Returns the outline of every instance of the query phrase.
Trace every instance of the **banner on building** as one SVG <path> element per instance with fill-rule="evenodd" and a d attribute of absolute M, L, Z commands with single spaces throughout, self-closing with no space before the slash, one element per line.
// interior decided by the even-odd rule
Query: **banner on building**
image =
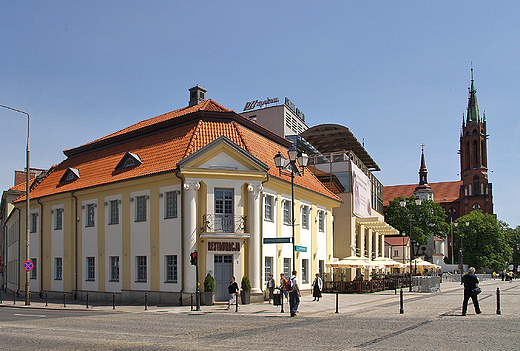
<path fill-rule="evenodd" d="M 354 213 L 356 216 L 364 218 L 372 216 L 371 193 L 371 184 L 369 178 L 353 163 L 351 163 L 352 174 L 353 196 L 353 205 Z"/>

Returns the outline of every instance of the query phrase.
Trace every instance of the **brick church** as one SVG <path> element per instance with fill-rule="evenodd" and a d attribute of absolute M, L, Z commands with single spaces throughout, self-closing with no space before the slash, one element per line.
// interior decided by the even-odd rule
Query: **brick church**
<path fill-rule="evenodd" d="M 473 69 L 471 69 L 471 84 L 469 88 L 469 93 L 467 111 L 463 118 L 460 136 L 460 144 L 458 153 L 460 154 L 460 171 L 461 179 L 456 181 L 428 183 L 427 178 L 427 171 L 423 149 L 421 153 L 421 163 L 419 173 L 419 184 L 413 184 L 389 186 L 384 186 L 384 208 L 396 197 L 408 197 L 415 195 L 422 199 L 430 199 L 442 206 L 447 214 L 448 223 L 475 210 L 480 210 L 485 213 L 493 214 L 492 184 L 488 178 L 487 155 L 487 138 L 485 113 L 480 117 L 477 101 L 476 90 L 473 77 Z"/>

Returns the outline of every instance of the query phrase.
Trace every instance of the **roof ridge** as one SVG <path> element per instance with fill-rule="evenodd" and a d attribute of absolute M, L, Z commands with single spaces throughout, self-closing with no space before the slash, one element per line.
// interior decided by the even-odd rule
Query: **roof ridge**
<path fill-rule="evenodd" d="M 247 152 L 251 153 L 250 149 L 247 143 L 246 142 L 244 137 L 242 133 L 238 127 L 238 125 L 234 120 L 232 123 L 233 127 L 237 132 L 239 137 L 245 148 Z"/>
<path fill-rule="evenodd" d="M 202 120 L 198 120 L 197 123 L 197 125 L 193 130 L 192 136 L 190 137 L 190 141 L 189 141 L 184 154 L 183 159 L 193 153 L 192 149 L 193 149 L 199 131 L 202 127 Z"/>

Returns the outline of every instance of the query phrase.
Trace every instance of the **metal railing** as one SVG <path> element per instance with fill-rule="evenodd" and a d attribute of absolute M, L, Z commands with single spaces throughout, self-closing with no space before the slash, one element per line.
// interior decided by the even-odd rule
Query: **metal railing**
<path fill-rule="evenodd" d="M 204 232 L 215 233 L 245 233 L 247 229 L 247 216 L 237 215 L 215 214 L 206 214 L 203 216 L 204 226 Z"/>

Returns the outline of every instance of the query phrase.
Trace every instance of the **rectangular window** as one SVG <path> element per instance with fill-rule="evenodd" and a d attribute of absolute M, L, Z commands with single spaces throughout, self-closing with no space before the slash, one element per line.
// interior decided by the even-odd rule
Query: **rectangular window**
<path fill-rule="evenodd" d="M 308 268 L 309 264 L 309 260 L 307 259 L 302 259 L 302 283 L 308 283 L 309 281 Z"/>
<path fill-rule="evenodd" d="M 86 227 L 93 227 L 95 224 L 94 220 L 95 216 L 95 205 L 93 204 L 88 204 L 87 207 L 87 220 Z"/>
<path fill-rule="evenodd" d="M 147 257 L 145 256 L 136 256 L 137 274 L 137 282 L 146 282 L 147 280 Z"/>
<path fill-rule="evenodd" d="M 59 258 L 55 258 L 55 280 L 62 280 L 62 259 L 60 256 Z"/>
<path fill-rule="evenodd" d="M 264 199 L 264 219 L 267 220 L 271 221 L 273 220 L 272 211 L 273 196 L 267 195 L 266 195 Z"/>
<path fill-rule="evenodd" d="M 86 258 L 87 270 L 87 281 L 94 281 L 95 279 L 95 257 L 88 257 Z"/>
<path fill-rule="evenodd" d="M 302 228 L 307 229 L 308 229 L 309 225 L 309 221 L 308 217 L 309 211 L 309 207 L 307 206 L 303 206 L 301 216 L 302 214 L 301 225 L 302 223 Z"/>
<path fill-rule="evenodd" d="M 285 265 L 283 267 L 284 275 L 288 280 L 291 275 L 292 271 L 291 270 L 291 259 L 289 258 L 284 258 L 283 264 Z"/>
<path fill-rule="evenodd" d="M 166 192 L 166 197 L 165 202 L 166 200 L 165 214 L 165 218 L 176 218 L 177 216 L 177 193 L 176 191 L 172 191 L 170 192 Z"/>
<path fill-rule="evenodd" d="M 55 230 L 60 230 L 62 229 L 63 215 L 63 209 L 56 209 L 55 212 Z"/>
<path fill-rule="evenodd" d="M 284 224 L 289 225 L 293 224 L 291 223 L 291 218 L 292 220 L 291 215 L 292 211 L 291 210 L 291 201 L 285 200 L 283 203 L 283 220 Z"/>
<path fill-rule="evenodd" d="M 266 282 L 269 280 L 270 276 L 273 272 L 273 257 L 265 257 L 265 273 L 264 278 Z"/>
<path fill-rule="evenodd" d="M 118 200 L 112 200 L 114 201 L 110 201 L 110 220 L 109 224 L 118 224 L 119 222 L 119 207 Z"/>
<path fill-rule="evenodd" d="M 320 276 L 323 280 L 325 277 L 324 278 L 325 269 L 325 261 L 323 260 L 319 260 L 319 270 Z"/>
<path fill-rule="evenodd" d="M 400 255 L 399 256 L 399 251 L 398 250 L 394 250 L 394 257 L 399 257 Z"/>
<path fill-rule="evenodd" d="M 177 255 L 166 255 L 166 282 L 173 283 L 177 283 L 178 268 L 177 263 Z"/>
<path fill-rule="evenodd" d="M 233 233 L 235 231 L 234 220 L 234 189 L 223 189 L 215 188 L 215 232 Z"/>
<path fill-rule="evenodd" d="M 30 272 L 30 279 L 37 279 L 37 259 L 35 258 L 31 258 L 31 262 L 33 263 L 33 268 Z"/>
<path fill-rule="evenodd" d="M 110 281 L 114 281 L 115 282 L 119 281 L 119 256 L 113 256 L 111 257 L 110 258 Z"/>
<path fill-rule="evenodd" d="M 324 232 L 324 213 L 323 211 L 319 211 L 318 214 L 318 228 L 319 232 Z"/>
<path fill-rule="evenodd" d="M 30 217 L 31 222 L 30 225 L 30 232 L 32 233 L 36 233 L 37 231 L 37 226 L 38 214 L 36 213 L 32 213 Z"/>
<path fill-rule="evenodd" d="M 140 196 L 136 197 L 136 221 L 146 221 L 146 197 L 144 196 Z"/>

